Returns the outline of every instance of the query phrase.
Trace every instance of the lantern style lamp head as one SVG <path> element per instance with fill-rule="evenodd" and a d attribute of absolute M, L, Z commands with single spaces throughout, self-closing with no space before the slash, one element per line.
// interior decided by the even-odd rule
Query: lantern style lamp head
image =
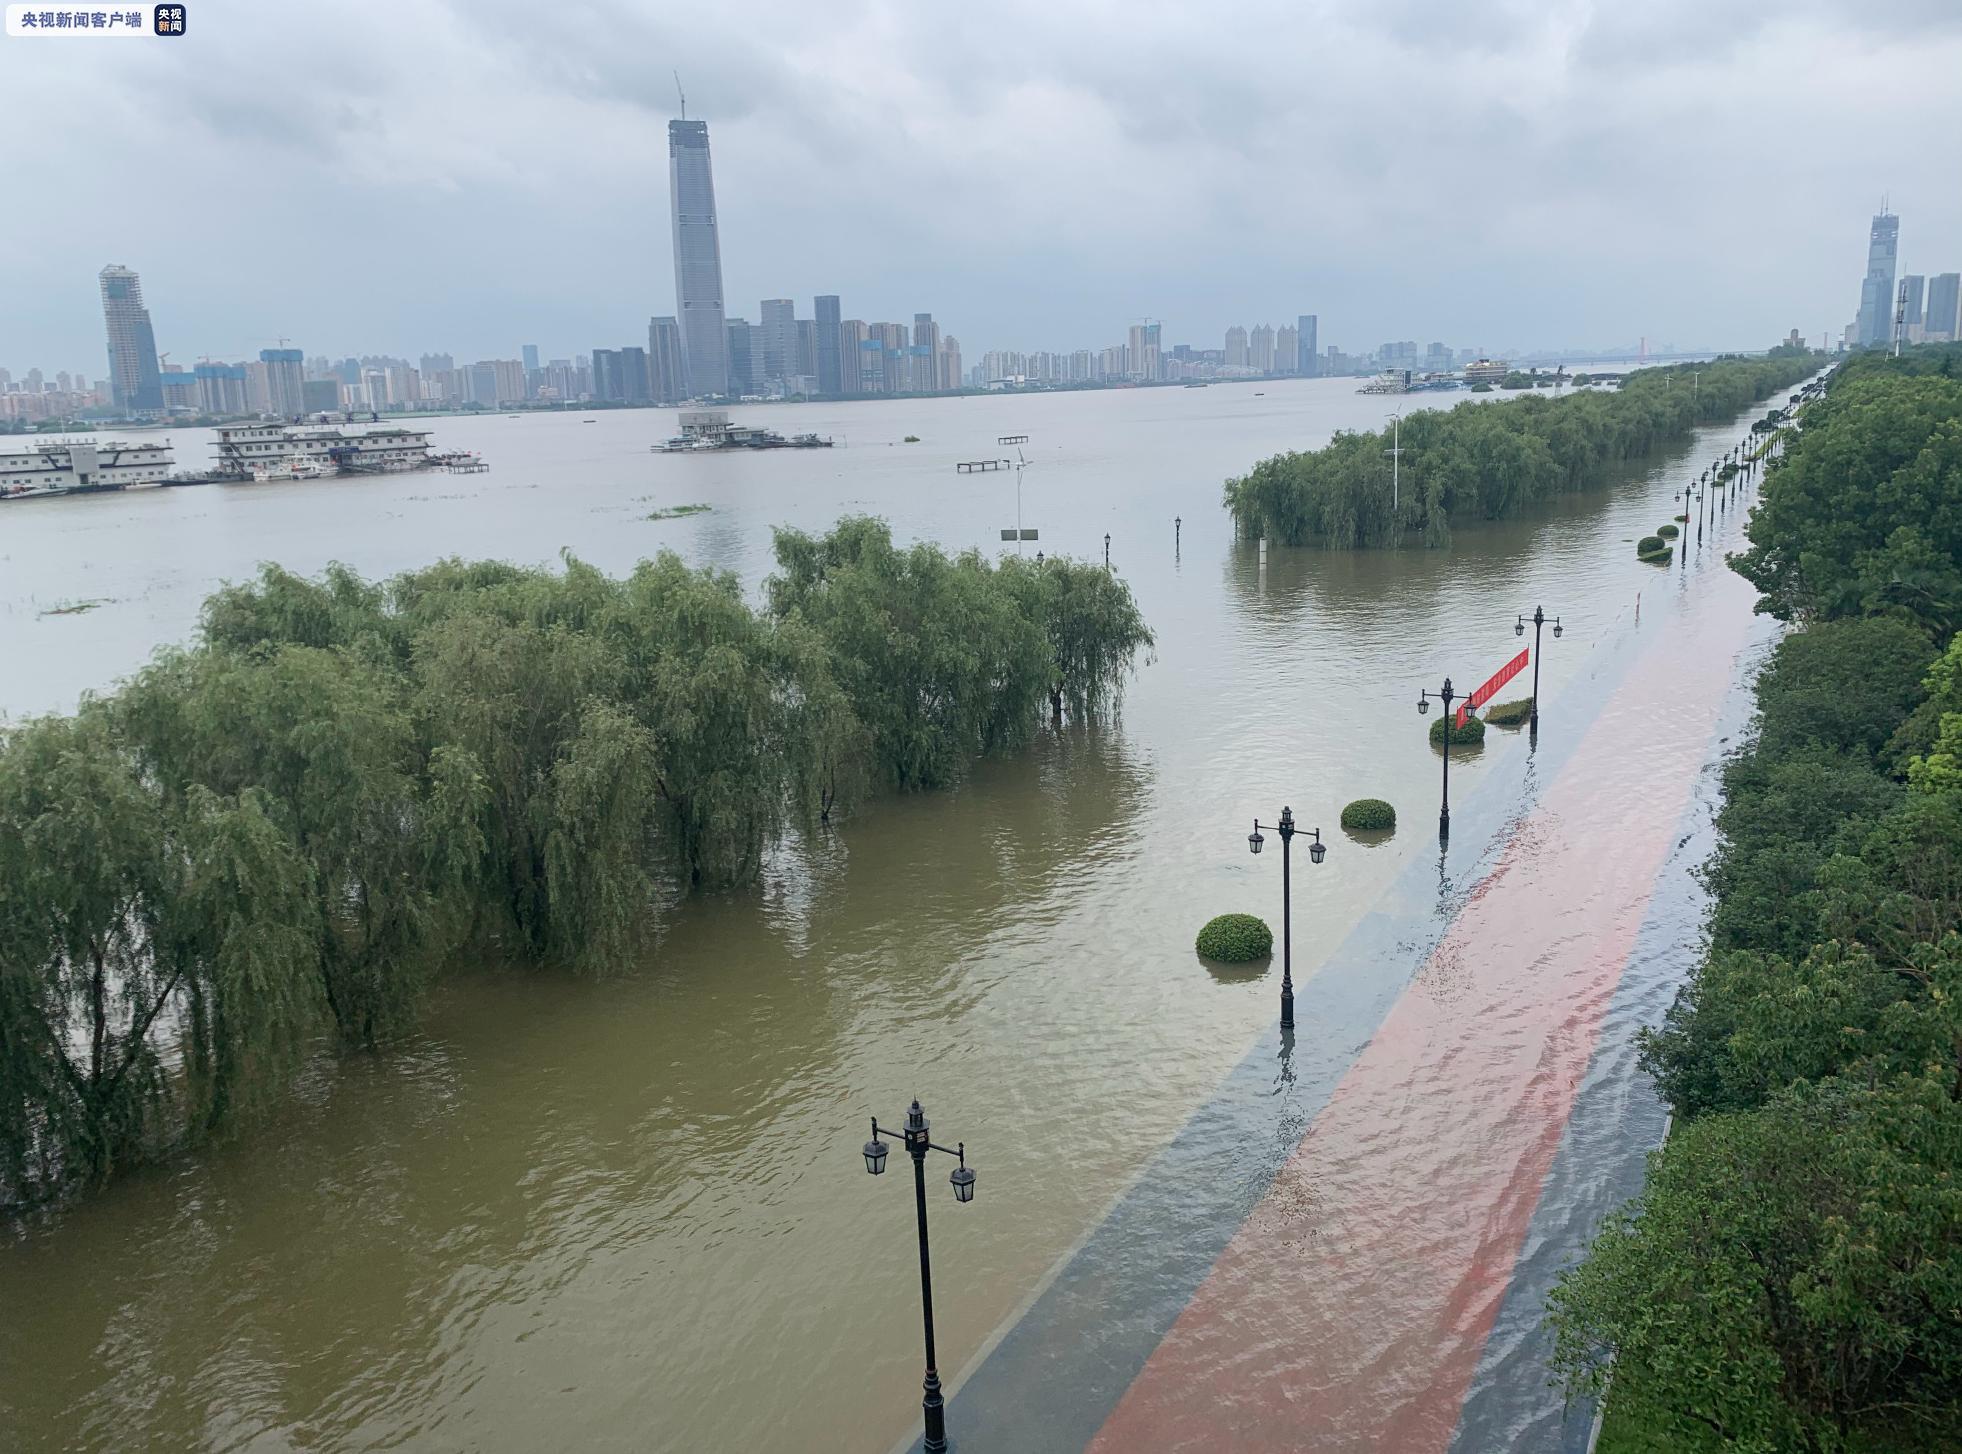
<path fill-rule="evenodd" d="M 1557 640 L 1562 635 L 1563 629 L 1558 618 L 1556 616 L 1553 626 L 1553 633 Z"/>
<path fill-rule="evenodd" d="M 1417 704 L 1417 709 L 1421 715 L 1427 714 L 1430 706 L 1427 689 L 1421 689 L 1419 701 Z"/>
<path fill-rule="evenodd" d="M 1516 620 L 1515 629 L 1515 634 L 1517 638 L 1523 636 L 1524 628 L 1523 615 Z"/>
<path fill-rule="evenodd" d="M 1319 829 L 1315 829 L 1314 834 L 1314 839 L 1309 848 L 1310 860 L 1315 864 L 1323 863 L 1326 853 L 1326 846 L 1321 840 Z"/>
<path fill-rule="evenodd" d="M 1256 820 L 1255 830 L 1248 835 L 1248 841 L 1250 852 L 1256 855 L 1261 853 L 1264 842 L 1263 835 L 1259 832 L 1258 825 Z"/>
<path fill-rule="evenodd" d="M 884 1170 L 889 1148 L 886 1143 L 875 1138 L 864 1144 L 863 1152 L 868 1173 L 875 1175 L 881 1174 Z"/>
<path fill-rule="evenodd" d="M 974 1199 L 976 1177 L 974 1172 L 963 1164 L 951 1173 L 950 1180 L 957 1202 L 968 1203 Z"/>

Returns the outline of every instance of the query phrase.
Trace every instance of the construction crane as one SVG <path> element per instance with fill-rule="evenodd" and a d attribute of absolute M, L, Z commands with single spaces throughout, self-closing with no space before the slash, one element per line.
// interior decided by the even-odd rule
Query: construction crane
<path fill-rule="evenodd" d="M 686 104 L 685 95 L 677 70 L 672 72 L 675 80 L 680 105 L 681 119 L 686 121 Z"/>

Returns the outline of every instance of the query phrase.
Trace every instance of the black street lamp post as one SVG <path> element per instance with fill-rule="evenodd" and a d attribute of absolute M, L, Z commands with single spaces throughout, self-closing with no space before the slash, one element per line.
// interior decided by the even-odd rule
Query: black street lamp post
<path fill-rule="evenodd" d="M 926 1366 L 923 1384 L 924 1450 L 929 1454 L 943 1454 L 949 1448 L 945 1430 L 944 1400 L 937 1371 L 933 1314 L 924 1163 L 929 1150 L 956 1155 L 960 1164 L 949 1178 L 958 1203 L 972 1202 L 975 1189 L 975 1173 L 965 1165 L 964 1142 L 951 1149 L 930 1142 L 928 1122 L 916 1098 L 907 1113 L 902 1134 L 904 1146 L 914 1163 Z M 867 1171 L 875 1176 L 884 1173 L 888 1144 L 880 1139 L 881 1126 L 872 1118 L 872 1139 L 864 1144 L 863 1153 Z"/>
<path fill-rule="evenodd" d="M 1111 536 L 1107 531 L 1104 537 L 1104 563 L 1108 571 L 1110 565 L 1110 544 Z"/>
<path fill-rule="evenodd" d="M 1442 794 L 1439 824 L 1440 840 L 1448 839 L 1450 820 L 1448 792 L 1451 728 L 1451 703 L 1462 695 L 1453 691 L 1450 678 L 1446 676 L 1439 696 L 1444 714 Z M 1420 697 L 1417 707 L 1420 715 L 1428 714 L 1430 699 L 1427 689 L 1420 689 Z"/>
<path fill-rule="evenodd" d="M 1533 650 L 1533 684 L 1532 705 L 1529 732 L 1536 737 L 1539 724 L 1539 684 L 1541 631 L 1547 620 L 1540 606 L 1536 606 L 1531 622 L 1535 630 L 1535 640 Z M 1527 619 L 1521 613 L 1516 620 L 1515 629 L 1516 636 L 1522 636 Z M 1553 630 L 1556 639 L 1562 635 L 1562 627 L 1557 616 L 1552 618 Z"/>
<path fill-rule="evenodd" d="M 1283 970 L 1280 1026 L 1291 1030 L 1294 1026 L 1294 999 L 1291 975 L 1291 899 L 1290 850 L 1291 840 L 1297 831 L 1290 807 L 1284 806 L 1276 831 L 1280 836 L 1283 846 Z M 1319 829 L 1315 829 L 1309 849 L 1311 861 L 1318 865 L 1325 859 L 1326 847 L 1322 842 Z M 1262 826 L 1256 819 L 1248 839 L 1250 852 L 1259 855 L 1263 846 Z"/>

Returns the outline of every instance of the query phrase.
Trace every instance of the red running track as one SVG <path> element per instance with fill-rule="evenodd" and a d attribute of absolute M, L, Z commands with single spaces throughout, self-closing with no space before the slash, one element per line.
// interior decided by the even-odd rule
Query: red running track
<path fill-rule="evenodd" d="M 1702 601 L 1668 621 L 1668 637 L 1649 643 L 1355 1064 L 1089 1446 L 1100 1454 L 1193 1450 L 1444 1453 L 1613 996 L 1691 793 L 1693 764 L 1701 764 L 1751 624 L 1749 587 L 1725 570 L 1697 582 Z"/>

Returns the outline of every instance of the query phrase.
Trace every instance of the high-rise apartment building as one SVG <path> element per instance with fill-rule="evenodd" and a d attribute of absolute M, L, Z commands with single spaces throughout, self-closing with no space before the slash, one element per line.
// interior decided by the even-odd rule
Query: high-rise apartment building
<path fill-rule="evenodd" d="M 1314 376 L 1320 373 L 1320 357 L 1318 349 L 1318 315 L 1299 315 L 1297 321 L 1297 372 L 1303 376 Z"/>
<path fill-rule="evenodd" d="M 678 403 L 686 394 L 681 336 L 678 320 L 673 316 L 657 316 L 650 319 L 648 351 L 651 395 L 654 403 L 666 405 Z"/>
<path fill-rule="evenodd" d="M 937 360 L 940 352 L 940 328 L 929 313 L 916 313 L 913 327 L 912 348 L 909 352 L 908 381 L 900 388 L 922 393 L 934 391 L 938 386 Z"/>
<path fill-rule="evenodd" d="M 819 394 L 835 395 L 846 391 L 842 388 L 841 377 L 844 371 L 841 333 L 840 298 L 836 295 L 821 295 L 814 298 L 816 356 L 814 369 Z"/>
<path fill-rule="evenodd" d="M 1962 301 L 1962 274 L 1951 272 L 1937 275 L 1930 280 L 1924 317 L 1924 337 L 1932 341 L 1956 341 L 1962 321 L 1958 316 L 1958 303 Z"/>
<path fill-rule="evenodd" d="M 104 313 L 113 407 L 125 413 L 160 411 L 164 406 L 160 371 L 150 315 L 143 303 L 138 274 L 122 265 L 110 264 L 101 269 L 99 280 Z"/>
<path fill-rule="evenodd" d="M 1248 352 L 1250 366 L 1263 373 L 1273 373 L 1275 365 L 1275 331 L 1269 324 L 1256 325 L 1249 336 Z"/>
<path fill-rule="evenodd" d="M 949 335 L 942 338 L 937 364 L 938 368 L 937 388 L 946 391 L 958 390 L 962 385 L 962 368 L 960 344 L 956 337 Z"/>
<path fill-rule="evenodd" d="M 1274 372 L 1290 375 L 1298 373 L 1298 328 L 1294 325 L 1282 324 L 1276 332 Z"/>
<path fill-rule="evenodd" d="M 793 299 L 765 299 L 760 305 L 762 340 L 761 378 L 766 381 L 782 381 L 796 372 L 796 324 Z"/>
<path fill-rule="evenodd" d="M 1247 366 L 1249 353 L 1247 329 L 1236 325 L 1226 330 L 1224 347 L 1225 363 L 1230 366 L 1243 367 Z"/>
<path fill-rule="evenodd" d="M 1862 284 L 1859 309 L 1855 324 L 1855 338 L 1858 345 L 1864 347 L 1880 347 L 1891 343 L 1895 301 L 1895 279 L 1899 224 L 1898 216 L 1884 211 L 1872 218 L 1867 269 Z"/>
<path fill-rule="evenodd" d="M 260 352 L 259 359 L 266 366 L 264 410 L 290 420 L 305 412 L 304 377 L 304 352 L 298 349 L 267 349 Z"/>
<path fill-rule="evenodd" d="M 1125 370 L 1133 377 L 1148 380 L 1156 380 L 1160 375 L 1161 345 L 1161 324 L 1148 321 L 1130 326 Z"/>
<path fill-rule="evenodd" d="M 690 396 L 705 397 L 729 394 L 729 357 L 719 242 L 707 126 L 703 121 L 673 120 L 669 122 L 670 182 L 677 312 L 682 332 L 683 355 Z"/>

